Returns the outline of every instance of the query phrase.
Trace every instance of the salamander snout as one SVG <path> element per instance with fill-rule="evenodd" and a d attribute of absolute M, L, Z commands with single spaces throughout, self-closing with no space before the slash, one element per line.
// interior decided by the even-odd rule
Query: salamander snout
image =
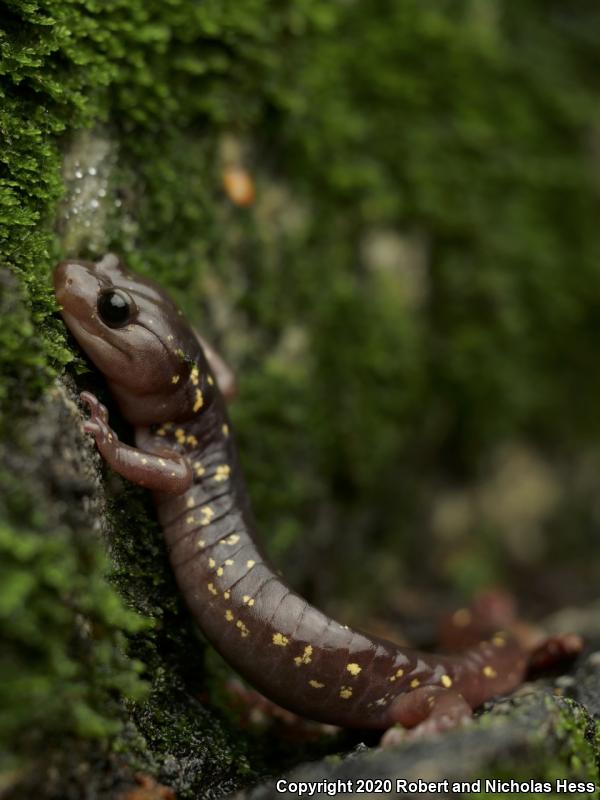
<path fill-rule="evenodd" d="M 53 275 L 54 284 L 56 291 L 60 290 L 63 286 L 71 283 L 72 279 L 69 275 L 69 269 L 72 263 L 68 261 L 61 262 L 55 267 Z"/>
<path fill-rule="evenodd" d="M 93 270 L 94 264 L 85 261 L 67 260 L 58 264 L 53 273 L 54 286 L 57 299 L 61 306 L 68 312 L 82 311 L 85 307 L 94 305 L 98 293 L 99 281 Z"/>
<path fill-rule="evenodd" d="M 73 282 L 72 271 L 72 262 L 65 261 L 60 263 L 54 268 L 53 280 L 55 291 L 58 301 L 62 304 L 65 293 L 68 291 Z"/>

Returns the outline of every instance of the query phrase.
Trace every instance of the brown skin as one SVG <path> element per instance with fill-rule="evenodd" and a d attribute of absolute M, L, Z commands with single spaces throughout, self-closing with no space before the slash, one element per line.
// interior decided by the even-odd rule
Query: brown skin
<path fill-rule="evenodd" d="M 310 605 L 283 582 L 260 550 L 222 392 L 210 364 L 218 366 L 214 352 L 209 359 L 200 341 L 171 300 L 155 284 L 128 271 L 115 255 L 108 255 L 96 263 L 74 260 L 59 263 L 53 279 L 65 322 L 86 353 L 104 375 L 123 415 L 135 427 L 135 446 L 124 445 L 109 426 L 107 409 L 89 392 L 80 397 L 92 413 L 85 425 L 108 464 L 126 479 L 152 490 L 178 584 L 201 630 L 232 667 L 272 701 L 303 716 L 335 725 L 386 730 L 397 723 L 424 733 L 456 725 L 489 697 L 513 690 L 523 679 L 527 664 L 526 651 L 515 637 L 503 631 L 455 656 L 420 653 L 345 627 Z"/>

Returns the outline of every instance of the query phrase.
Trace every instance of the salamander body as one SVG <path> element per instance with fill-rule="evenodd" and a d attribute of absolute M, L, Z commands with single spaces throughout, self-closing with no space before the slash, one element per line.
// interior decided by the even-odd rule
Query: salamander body
<path fill-rule="evenodd" d="M 200 629 L 232 667 L 271 700 L 303 716 L 340 726 L 385 729 L 397 724 L 437 729 L 453 725 L 491 696 L 510 691 L 522 681 L 526 665 L 525 653 L 514 637 L 502 631 L 457 655 L 425 654 L 354 630 L 331 619 L 294 592 L 276 573 L 260 547 L 224 399 L 211 366 L 219 366 L 202 345 L 173 302 L 153 282 L 129 272 L 117 257 L 109 254 L 96 263 L 74 260 L 61 263 L 54 272 L 55 288 L 67 326 L 105 378 L 124 416 L 135 427 L 135 447 L 122 443 L 108 425 L 108 412 L 91 393 L 81 395 L 92 413 L 84 428 L 94 435 L 100 452 L 115 471 L 152 491 L 178 585 Z"/>

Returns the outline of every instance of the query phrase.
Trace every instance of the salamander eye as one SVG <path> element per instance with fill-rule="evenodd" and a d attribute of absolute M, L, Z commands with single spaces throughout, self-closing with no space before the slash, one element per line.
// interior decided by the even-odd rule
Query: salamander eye
<path fill-rule="evenodd" d="M 133 302 L 129 296 L 121 290 L 115 289 L 111 289 L 102 292 L 98 299 L 97 306 L 98 312 L 102 320 L 110 327 L 116 328 L 124 325 L 131 319 L 133 307 Z"/>

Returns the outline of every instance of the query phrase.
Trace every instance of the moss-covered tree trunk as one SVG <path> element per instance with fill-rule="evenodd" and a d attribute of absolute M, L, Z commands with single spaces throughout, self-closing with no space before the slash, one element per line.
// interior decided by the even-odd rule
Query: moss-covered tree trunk
<path fill-rule="evenodd" d="M 122 797 L 146 775 L 185 798 L 224 795 L 305 758 L 350 749 L 357 739 L 323 737 L 301 751 L 277 729 L 258 734 L 227 708 L 226 669 L 204 645 L 180 603 L 148 497 L 106 472 L 82 429 L 76 392 L 87 386 L 111 401 L 60 323 L 49 275 L 59 257 L 95 257 L 111 248 L 171 289 L 197 327 L 223 351 L 242 379 L 234 415 L 254 503 L 270 550 L 305 594 L 363 623 L 369 608 L 401 625 L 402 586 L 435 587 L 445 602 L 493 581 L 512 582 L 536 610 L 591 600 L 599 575 L 592 558 L 598 538 L 595 467 L 598 461 L 600 246 L 598 203 L 597 9 L 590 3 L 567 10 L 556 2 L 377 0 L 331 3 L 320 0 L 8 0 L 0 5 L 0 787 L 12 798 Z M 452 745 L 419 745 L 422 758 L 443 759 L 438 748 L 459 754 L 474 735 L 488 747 L 469 778 L 492 768 L 520 776 L 596 778 L 592 660 L 574 679 L 576 704 L 546 698 L 557 686 L 546 684 L 507 721 L 482 717 L 477 734 L 457 734 Z M 223 180 L 238 169 L 254 184 L 255 197 L 241 203 Z M 412 751 L 376 763 L 387 774 L 399 773 Z M 376 762 L 356 760 L 350 769 L 370 776 Z M 542 574 L 551 590 L 525 591 Z M 524 744 L 505 758 L 509 736 Z M 529 736 L 533 723 L 544 731 L 544 742 Z"/>

